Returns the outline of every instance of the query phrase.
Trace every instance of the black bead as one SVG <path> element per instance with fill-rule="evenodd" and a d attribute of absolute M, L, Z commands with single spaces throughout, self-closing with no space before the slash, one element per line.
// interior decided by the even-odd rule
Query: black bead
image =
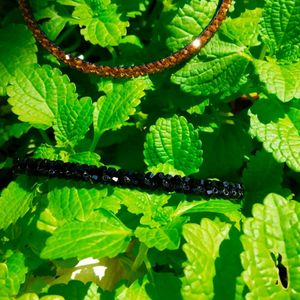
<path fill-rule="evenodd" d="M 127 176 L 127 172 L 125 170 L 121 169 L 120 168 L 117 172 L 118 181 L 118 185 L 123 186 L 130 186 L 131 182 L 130 178 Z"/>
<path fill-rule="evenodd" d="M 111 178 L 107 173 L 107 167 L 103 166 L 99 168 L 98 171 L 100 182 L 100 183 L 105 184 L 111 183 L 110 182 Z"/>
<path fill-rule="evenodd" d="M 100 179 L 98 175 L 94 174 L 90 176 L 90 180 L 92 184 L 93 182 L 95 184 L 100 182 Z"/>
<path fill-rule="evenodd" d="M 189 184 L 191 182 L 191 178 L 187 176 L 183 176 L 185 177 L 182 177 L 182 181 L 186 184 Z"/>
<path fill-rule="evenodd" d="M 58 173 L 56 168 L 57 164 L 55 161 L 48 161 L 45 166 L 46 169 L 47 167 L 47 174 L 44 174 L 50 177 L 56 177 Z"/>
<path fill-rule="evenodd" d="M 243 190 L 239 190 L 238 193 L 238 197 L 236 198 L 240 199 L 244 197 L 244 191 Z"/>
<path fill-rule="evenodd" d="M 218 196 L 222 193 L 223 187 L 223 186 L 222 182 L 214 180 L 211 184 L 213 193 L 214 196 Z"/>
<path fill-rule="evenodd" d="M 49 167 L 51 167 L 51 162 L 50 160 L 46 160 L 45 159 L 37 161 L 37 163 L 36 167 L 37 173 L 41 174 L 39 175 L 49 176 Z M 27 167 L 30 168 L 30 162 Z"/>
<path fill-rule="evenodd" d="M 172 183 L 174 184 L 178 184 L 182 183 L 183 179 L 180 175 L 175 175 L 172 179 Z"/>
<path fill-rule="evenodd" d="M 63 178 L 64 176 L 65 163 L 63 161 L 59 160 L 57 160 L 56 162 L 55 160 L 55 165 L 53 167 L 55 170 L 56 174 L 55 176 Z"/>
<path fill-rule="evenodd" d="M 238 193 L 236 189 L 231 189 L 230 192 L 230 197 L 235 198 L 238 196 Z"/>
<path fill-rule="evenodd" d="M 98 168 L 97 169 L 97 175 L 100 177 L 104 175 L 105 173 L 106 175 L 107 167 L 106 166 L 102 166 Z"/>
<path fill-rule="evenodd" d="M 25 169 L 26 172 L 31 173 L 35 173 L 33 172 L 37 171 L 38 166 L 42 161 L 42 159 L 33 159 L 27 158 L 29 159 L 25 159 L 25 160 L 22 164 Z"/>
<path fill-rule="evenodd" d="M 154 182 L 154 180 L 155 174 L 151 172 L 147 172 L 145 175 L 145 179 L 146 177 L 149 181 Z"/>
<path fill-rule="evenodd" d="M 163 180 L 162 181 L 162 186 L 165 190 L 170 191 L 174 190 L 174 185 L 172 184 L 172 180 L 173 176 L 169 174 L 168 174 L 166 175 L 165 175 Z"/>
<path fill-rule="evenodd" d="M 183 185 L 183 192 L 186 193 L 190 193 L 191 190 L 194 184 L 194 181 L 189 177 L 188 176 L 184 176 L 182 179 Z"/>
<path fill-rule="evenodd" d="M 106 172 L 106 174 L 110 176 L 111 177 L 118 175 L 117 174 L 117 170 L 115 168 L 109 167 Z"/>
<path fill-rule="evenodd" d="M 90 171 L 91 167 L 89 165 L 85 164 L 81 165 L 80 165 L 75 168 L 73 173 L 76 178 L 80 180 L 89 181 L 90 181 Z"/>
<path fill-rule="evenodd" d="M 238 199 L 243 198 L 244 194 L 244 189 L 243 185 L 239 184 L 241 183 L 236 183 L 235 186 L 237 193 L 237 197 Z"/>
<path fill-rule="evenodd" d="M 149 173 L 146 173 L 143 179 L 143 184 L 145 188 L 152 189 L 156 187 L 156 184 L 154 179 L 155 175 L 155 174 L 151 172 L 147 172 Z"/>
<path fill-rule="evenodd" d="M 230 185 L 229 182 L 225 181 L 223 183 L 224 188 L 230 187 L 228 186 Z"/>
<path fill-rule="evenodd" d="M 72 179 L 70 178 L 79 179 L 81 178 L 78 178 L 77 172 L 77 168 L 79 165 L 75 163 L 65 163 L 65 167 L 63 171 L 63 173 L 66 179 Z"/>
<path fill-rule="evenodd" d="M 229 189 L 225 187 L 221 192 L 221 196 L 222 195 L 226 197 L 227 197 L 231 194 L 230 193 Z"/>
<path fill-rule="evenodd" d="M 119 186 L 123 184 L 123 171 L 121 170 L 117 170 L 114 168 L 107 168 L 103 166 L 99 168 L 100 182 L 104 183 L 105 184 L 109 183 L 116 186 L 116 185 L 120 185 Z"/>
<path fill-rule="evenodd" d="M 98 173 L 98 168 L 95 166 L 90 166 L 88 171 L 89 179 L 88 179 L 91 183 L 95 184 L 100 182 L 100 179 Z"/>
<path fill-rule="evenodd" d="M 205 180 L 201 179 L 203 180 L 194 180 L 192 184 L 191 185 L 190 193 L 192 194 L 199 195 L 204 195 L 206 190 L 205 185 Z"/>
<path fill-rule="evenodd" d="M 104 174 L 103 176 L 102 174 L 101 181 L 103 184 L 107 184 L 111 182 L 111 177 L 108 175 Z"/>
<path fill-rule="evenodd" d="M 114 168 L 110 167 L 106 170 L 105 174 L 110 177 L 110 184 L 114 185 L 118 185 L 119 183 L 118 171 Z"/>
<path fill-rule="evenodd" d="M 163 181 L 165 177 L 164 173 L 160 172 L 158 172 L 153 178 L 153 180 L 155 184 L 156 187 L 158 188 L 162 188 L 163 186 Z"/>
<path fill-rule="evenodd" d="M 129 172 L 128 171 L 127 176 L 130 180 L 131 186 L 136 187 L 141 187 L 143 182 L 144 176 L 143 174 L 136 172 Z"/>
<path fill-rule="evenodd" d="M 174 191 L 179 193 L 183 192 L 184 188 L 184 187 L 183 183 L 177 183 L 179 184 L 175 184 L 173 185 Z"/>
<path fill-rule="evenodd" d="M 171 179 L 172 185 L 173 187 L 175 192 L 182 192 L 183 190 L 183 181 L 181 176 L 180 175 L 176 175 Z"/>
<path fill-rule="evenodd" d="M 205 189 L 203 185 L 195 183 L 191 188 L 190 191 L 191 194 L 200 195 L 205 194 Z"/>
<path fill-rule="evenodd" d="M 39 169 L 40 164 L 42 164 L 44 160 L 40 159 L 27 159 L 25 162 L 25 170 L 23 170 L 27 173 L 35 175 L 43 175 L 40 172 L 40 167 Z"/>

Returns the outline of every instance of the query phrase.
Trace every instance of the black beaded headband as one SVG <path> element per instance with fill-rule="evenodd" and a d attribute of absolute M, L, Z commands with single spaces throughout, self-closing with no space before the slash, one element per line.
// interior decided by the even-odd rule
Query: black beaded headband
<path fill-rule="evenodd" d="M 25 22 L 41 45 L 51 53 L 58 59 L 71 67 L 83 72 L 101 76 L 121 78 L 124 77 L 136 77 L 156 73 L 175 66 L 186 60 L 197 53 L 202 49 L 218 30 L 226 16 L 230 7 L 232 0 L 220 0 L 219 8 L 208 25 L 196 38 L 183 48 L 167 57 L 148 63 L 142 65 L 125 67 L 118 66 L 114 67 L 110 66 L 98 65 L 86 61 L 65 52 L 58 46 L 51 41 L 49 39 L 43 32 L 38 25 L 31 12 L 27 0 L 18 0 L 20 8 L 23 14 Z"/>
<path fill-rule="evenodd" d="M 182 177 L 178 175 L 173 176 L 168 174 L 160 173 L 154 174 L 150 172 L 146 173 L 134 172 L 126 171 L 122 169 L 108 168 L 104 166 L 98 167 L 84 164 L 72 163 L 65 163 L 59 160 L 55 161 L 44 159 L 25 158 L 17 160 L 14 165 L 14 173 L 19 174 L 23 173 L 36 176 L 42 176 L 86 181 L 95 184 L 108 184 L 115 186 L 130 188 L 138 188 L 153 191 L 159 190 L 167 192 L 173 192 L 210 197 L 234 199 L 241 199 L 244 195 L 244 189 L 242 185 L 238 183 L 223 182 L 218 180 L 198 179 L 186 176 Z"/>

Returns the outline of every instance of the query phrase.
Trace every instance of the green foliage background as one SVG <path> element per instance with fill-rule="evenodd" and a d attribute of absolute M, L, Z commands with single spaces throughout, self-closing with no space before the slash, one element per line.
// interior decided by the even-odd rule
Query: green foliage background
<path fill-rule="evenodd" d="M 15 1 L 1 1 L 0 9 L 0 168 L 2 172 L 0 206 L 0 299 L 190 299 L 300 299 L 300 207 L 299 203 L 300 139 L 300 0 L 237 0 L 220 30 L 203 51 L 181 66 L 163 73 L 134 79 L 121 80 L 95 77 L 69 69 L 39 47 L 23 21 Z M 205 28 L 217 7 L 217 0 L 48 0 L 44 1 L 32 0 L 31 5 L 46 34 L 65 50 L 88 60 L 113 65 L 131 65 L 153 60 L 179 49 Z M 27 156 L 98 165 L 106 164 L 127 169 L 196 176 L 243 182 L 246 188 L 245 198 L 239 203 L 221 199 L 205 200 L 198 196 L 155 193 L 53 179 L 19 176 L 13 179 L 4 171 L 12 165 L 13 158 Z M 101 265 L 106 267 L 105 277 L 101 279 L 95 274 Z M 95 259 L 87 265 L 86 258 Z"/>

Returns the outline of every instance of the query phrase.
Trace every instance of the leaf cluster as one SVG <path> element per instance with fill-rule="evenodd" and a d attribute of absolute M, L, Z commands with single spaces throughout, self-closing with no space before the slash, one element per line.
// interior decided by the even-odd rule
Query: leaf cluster
<path fill-rule="evenodd" d="M 299 203 L 300 135 L 300 0 L 236 0 L 228 17 L 214 37 L 200 53 L 179 67 L 160 74 L 125 80 L 95 77 L 69 69 L 39 47 L 25 24 L 15 3 L 0 4 L 0 289 L 0 299 L 38 300 L 65 299 L 300 299 L 300 207 Z M 151 0 L 30 0 L 34 14 L 46 35 L 66 51 L 93 62 L 114 65 L 138 64 L 160 58 L 182 47 L 207 26 L 218 4 L 217 0 L 187 0 L 173 1 Z M 244 182 L 246 194 L 242 202 L 232 202 L 226 199 L 205 199 L 201 197 L 135 190 L 55 179 L 11 175 L 9 170 L 15 158 L 28 156 L 100 166 L 104 164 L 120 168 Z"/>

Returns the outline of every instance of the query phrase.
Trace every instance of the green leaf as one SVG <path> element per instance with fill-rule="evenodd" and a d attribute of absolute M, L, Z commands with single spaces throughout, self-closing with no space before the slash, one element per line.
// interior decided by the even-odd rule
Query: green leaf
<path fill-rule="evenodd" d="M 227 36 L 232 40 L 239 45 L 251 46 L 252 47 L 260 45 L 261 42 L 258 40 L 259 30 L 259 23 L 261 18 L 262 12 L 262 8 L 258 8 L 251 10 L 247 10 L 240 15 L 236 18 L 227 18 L 220 28 L 221 32 Z"/>
<path fill-rule="evenodd" d="M 45 129 L 51 126 L 54 116 L 46 101 L 47 93 L 49 98 L 54 95 L 50 94 L 59 88 L 54 89 L 54 85 L 50 80 L 47 70 L 36 67 L 35 69 L 31 68 L 20 68 L 16 69 L 15 77 L 11 81 L 11 85 L 8 89 L 8 94 L 10 97 L 8 101 L 12 107 L 12 111 L 17 115 L 21 121 L 30 123 L 32 126 Z"/>
<path fill-rule="evenodd" d="M 176 14 L 174 18 L 169 23 L 167 27 L 168 33 L 167 45 L 172 51 L 176 51 L 185 46 L 192 41 L 194 37 L 199 35 L 200 32 L 202 32 L 211 20 L 216 10 L 218 4 L 217 0 L 210 1 L 204 0 L 199 1 L 195 0 L 189 1 L 179 1 Z"/>
<path fill-rule="evenodd" d="M 1 146 L 11 138 L 13 137 L 18 138 L 20 138 L 23 134 L 27 133 L 31 126 L 30 125 L 26 123 L 22 123 L 14 121 L 9 121 L 0 119 L 0 146 Z"/>
<path fill-rule="evenodd" d="M 30 32 L 24 25 L 17 25 L 13 24 L 15 25 L 10 25 L 4 28 L 0 29 L 0 38 L 1 42 L 0 47 L 0 95 L 6 95 L 6 88 L 9 82 L 13 77 L 16 70 L 19 69 L 19 66 L 26 67 L 24 66 L 32 65 L 37 62 L 36 54 L 37 50 L 35 43 L 35 41 Z"/>
<path fill-rule="evenodd" d="M 99 210 L 97 215 L 95 214 L 94 219 L 82 222 L 74 221 L 63 226 L 56 230 L 52 236 L 47 240 L 46 245 L 41 254 L 41 257 L 53 259 L 58 258 L 63 258 L 65 259 L 75 257 L 79 259 L 90 257 L 98 258 L 107 257 L 113 257 L 125 251 L 130 241 L 131 231 L 115 216 L 103 210 Z"/>
<path fill-rule="evenodd" d="M 261 35 L 263 40 L 268 46 L 273 56 L 278 51 L 282 51 L 286 53 L 286 49 L 291 48 L 295 51 L 289 52 L 292 58 L 296 52 L 300 54 L 299 48 L 300 46 L 300 0 L 266 0 L 261 23 Z M 287 60 L 290 58 L 288 57 L 282 57 L 282 55 L 278 55 Z"/>
<path fill-rule="evenodd" d="M 45 129 L 51 126 L 57 113 L 60 105 L 77 102 L 77 95 L 75 92 L 75 85 L 71 84 L 67 76 L 62 74 L 58 69 L 53 69 L 49 66 L 36 66 L 32 67 L 18 68 L 15 74 L 16 75 L 11 81 L 11 85 L 8 89 L 8 93 L 10 97 L 8 101 L 11 104 L 13 112 L 18 115 L 21 121 L 29 123 L 35 127 Z"/>
<path fill-rule="evenodd" d="M 183 227 L 183 235 L 187 243 L 183 245 L 183 249 L 187 257 L 187 262 L 185 263 L 183 283 L 181 292 L 184 299 L 198 299 L 196 300 L 204 299 L 206 300 L 213 299 L 214 293 L 213 280 L 215 276 L 215 261 L 219 254 L 219 248 L 223 240 L 227 238 L 230 229 L 230 225 L 225 223 L 214 221 L 205 218 L 201 220 L 200 225 L 196 224 L 185 224 Z"/>
<path fill-rule="evenodd" d="M 84 164 L 99 166 L 100 162 L 100 158 L 99 154 L 93 152 L 87 151 L 83 152 L 81 152 L 69 155 L 69 161 L 72 162 Z"/>
<path fill-rule="evenodd" d="M 6 229 L 9 225 L 14 224 L 17 220 L 25 215 L 29 210 L 31 208 L 32 202 L 36 194 L 35 193 L 36 187 L 33 186 L 32 181 L 28 180 L 29 179 L 24 176 L 18 177 L 16 181 L 13 181 L 2 191 L 0 199 L 0 208 L 1 206 L 0 215 L 0 229 Z"/>
<path fill-rule="evenodd" d="M 172 82 L 179 85 L 184 92 L 197 96 L 209 96 L 221 93 L 222 97 L 228 96 L 238 91 L 241 85 L 245 83 L 245 79 L 244 75 L 250 59 L 248 56 L 243 53 L 244 46 L 239 47 L 233 44 L 221 42 L 216 38 L 207 45 L 206 50 L 201 53 L 186 63 L 181 69 L 174 73 L 171 77 Z M 204 53 L 208 56 L 201 57 Z"/>
<path fill-rule="evenodd" d="M 260 204 L 255 204 L 253 208 L 253 218 L 247 219 L 244 225 L 244 234 L 242 237 L 242 243 L 245 250 L 241 256 L 243 266 L 245 270 L 242 274 L 244 280 L 250 290 L 246 297 L 248 299 L 298 299 L 300 296 L 300 278 L 299 274 L 300 264 L 299 256 L 300 250 L 300 242 L 299 238 L 300 234 L 300 205 L 295 201 L 288 201 L 279 195 L 273 194 L 269 194 L 264 201 L 264 205 Z M 283 272 L 283 267 L 286 271 L 286 277 Z M 277 267 L 279 263 L 281 266 L 281 270 Z"/>
<path fill-rule="evenodd" d="M 269 94 L 274 94 L 279 99 L 283 102 L 287 102 L 295 98 L 300 98 L 300 61 L 296 63 L 292 64 L 279 64 L 274 60 L 268 60 L 270 61 L 255 60 L 254 63 L 256 70 L 256 72 L 259 76 L 260 80 L 264 83 Z"/>
<path fill-rule="evenodd" d="M 15 252 L 10 254 L 10 255 L 6 261 L 0 264 L 0 287 L 1 285 L 0 294 L 0 299 L 11 299 L 15 297 L 18 293 L 21 285 L 25 281 L 25 277 L 27 272 L 27 268 L 25 264 L 25 258 L 23 254 L 19 252 Z"/>
<path fill-rule="evenodd" d="M 38 158 L 54 160 L 61 160 L 65 162 L 72 162 L 97 166 L 101 165 L 100 164 L 100 155 L 94 152 L 87 151 L 75 153 L 69 153 L 61 148 L 62 147 L 55 147 L 45 144 L 41 144 L 36 150 L 34 154 L 34 158 Z"/>
<path fill-rule="evenodd" d="M 236 203 L 234 203 L 228 200 L 216 199 L 211 199 L 208 201 L 184 201 L 180 202 L 176 209 L 174 213 L 174 216 L 178 216 L 193 213 L 209 212 L 218 213 L 229 213 L 233 212 L 238 211 L 241 209 L 241 205 Z"/>
<path fill-rule="evenodd" d="M 127 1 L 125 2 L 122 0 L 116 0 L 117 5 L 118 3 L 119 8 L 123 10 L 129 18 L 134 18 L 134 17 L 142 15 L 142 12 L 146 11 L 151 1 L 147 0 Z"/>
<path fill-rule="evenodd" d="M 291 62 L 297 62 L 300 57 L 300 44 L 292 45 L 288 44 L 280 49 L 277 54 L 277 58 L 281 61 L 290 63 Z"/>
<path fill-rule="evenodd" d="M 148 294 L 146 290 L 146 285 L 148 285 L 149 281 L 146 275 L 142 278 L 138 279 L 131 284 L 128 288 L 125 285 L 122 287 L 117 291 L 116 300 L 152 300 Z"/>
<path fill-rule="evenodd" d="M 84 221 L 88 220 L 95 215 L 95 211 L 102 208 L 115 213 L 120 209 L 120 199 L 116 198 L 112 199 L 112 197 L 107 195 L 108 193 L 106 188 L 99 189 L 99 187 L 92 188 L 90 184 L 86 183 L 76 183 L 76 187 L 72 182 L 59 180 L 51 180 L 49 184 L 49 192 L 47 195 L 49 202 L 48 206 L 41 214 L 38 223 L 38 229 L 53 233 L 55 229 L 64 225 L 64 224 L 75 220 Z"/>
<path fill-rule="evenodd" d="M 148 84 L 145 80 L 141 79 L 135 79 L 131 80 L 123 81 L 119 81 L 109 84 L 104 84 L 104 87 L 102 88 L 107 95 L 100 97 L 98 101 L 94 105 L 93 124 L 94 122 L 94 144 L 98 141 L 101 135 L 106 131 L 110 129 L 114 130 L 119 128 L 124 125 L 127 120 L 128 120 L 130 115 L 134 114 L 136 110 L 136 106 L 138 106 L 142 97 L 145 95 L 145 90 Z"/>
<path fill-rule="evenodd" d="M 146 137 L 146 142 L 144 146 L 144 151 L 145 161 L 148 166 L 155 166 L 161 163 L 167 163 L 173 165 L 175 169 L 183 171 L 186 174 L 197 173 L 202 162 L 202 157 L 201 142 L 198 136 L 198 132 L 194 128 L 192 124 L 187 121 L 184 117 L 179 117 L 176 115 L 169 119 L 164 119 L 162 118 L 158 119 L 155 125 L 150 127 L 150 131 Z"/>
<path fill-rule="evenodd" d="M 69 144 L 74 147 L 81 139 L 83 139 L 89 128 L 92 122 L 93 105 L 91 99 L 87 97 L 80 100 L 75 99 L 71 102 L 64 103 L 58 102 L 58 109 L 55 116 L 53 128 L 55 132 L 55 136 L 58 146 L 64 146 Z"/>
<path fill-rule="evenodd" d="M 16 72 L 16 77 L 12 79 L 8 92 L 10 97 L 9 102 L 12 106 L 13 112 L 18 115 L 20 120 L 30 123 L 34 127 L 45 129 L 53 125 L 55 133 L 55 137 L 59 146 L 71 145 L 73 147 L 77 142 L 83 138 L 89 127 L 92 122 L 92 116 L 93 106 L 90 98 L 84 98 L 78 101 L 75 85 L 69 81 L 69 78 L 61 73 L 58 69 L 54 69 L 46 65 L 42 67 L 38 66 L 29 68 L 19 69 Z"/>
<path fill-rule="evenodd" d="M 176 300 L 181 300 L 182 298 L 180 294 L 181 280 L 172 273 L 162 272 L 160 273 L 152 272 L 150 276 L 148 274 L 148 276 L 150 283 L 146 288 L 151 300 L 169 299 Z"/>
<path fill-rule="evenodd" d="M 215 260 L 216 274 L 214 278 L 214 292 L 215 294 L 213 299 L 218 300 L 229 299 L 242 300 L 246 299 L 243 296 L 243 289 L 245 288 L 245 284 L 242 280 L 240 275 L 243 270 L 240 259 L 240 255 L 243 249 L 240 239 L 241 234 L 239 230 L 234 226 L 232 226 L 229 232 L 229 238 L 223 241 L 219 249 L 219 257 Z"/>
<path fill-rule="evenodd" d="M 83 3 L 75 7 L 73 14 L 74 22 L 78 24 L 82 27 L 81 32 L 85 39 L 93 44 L 97 45 L 98 44 L 103 47 L 110 46 L 114 46 L 118 45 L 121 38 L 123 36 L 126 34 L 126 29 L 129 25 L 129 22 L 127 21 L 127 17 L 119 12 L 118 7 L 115 3 L 105 3 L 102 1 L 84 0 Z"/>
<path fill-rule="evenodd" d="M 140 278 L 135 281 L 127 288 L 125 284 L 117 289 L 115 300 L 156 300 L 169 299 L 178 300 L 182 299 L 180 296 L 180 280 L 172 274 L 163 272 L 161 273 L 151 272 L 151 275 L 145 275 L 144 277 Z"/>
<path fill-rule="evenodd" d="M 158 226 L 161 224 L 166 224 L 169 215 L 162 211 L 162 207 L 167 203 L 171 196 L 167 194 L 149 194 L 149 193 L 136 190 L 132 190 L 120 188 L 114 188 L 114 193 L 106 198 L 108 202 L 116 203 L 120 203 L 126 206 L 129 212 L 138 215 L 143 214 L 142 218 L 140 219 L 140 223 L 144 225 Z"/>
<path fill-rule="evenodd" d="M 68 20 L 65 16 L 61 16 L 60 13 L 65 14 L 65 10 L 63 11 L 57 11 L 57 7 L 55 5 L 49 6 L 49 2 L 47 5 L 44 0 L 43 5 L 44 3 L 45 7 L 38 10 L 35 14 L 35 18 L 39 21 L 43 21 L 43 22 L 41 26 L 42 30 L 46 33 L 50 40 L 55 41 L 66 25 L 68 21 Z M 35 4 L 33 8 L 37 8 Z"/>
<path fill-rule="evenodd" d="M 279 162 L 285 162 L 292 170 L 299 172 L 300 170 L 300 140 L 299 131 L 300 127 L 294 121 L 294 115 L 299 113 L 299 108 L 290 106 L 284 105 L 276 101 L 273 101 L 269 99 L 261 99 L 249 110 L 250 122 L 250 134 L 257 137 L 257 139 L 263 143 L 263 146 L 266 151 L 272 153 L 275 159 Z"/>
<path fill-rule="evenodd" d="M 46 208 L 40 215 L 38 220 L 37 223 L 37 227 L 39 230 L 48 232 L 52 234 L 61 224 L 59 224 L 64 222 L 59 222 L 56 218 L 48 208 Z"/>
<path fill-rule="evenodd" d="M 128 211 L 134 214 L 141 215 L 140 224 L 144 226 L 137 227 L 134 234 L 140 241 L 144 243 L 150 248 L 155 247 L 160 250 L 169 249 L 177 249 L 179 246 L 182 226 L 185 221 L 186 223 L 186 218 L 173 217 L 173 208 L 164 206 L 168 201 L 171 196 L 166 194 L 148 194 L 148 193 L 135 190 L 122 189 L 114 188 L 114 193 L 110 196 L 108 196 L 108 201 L 113 202 L 117 200 L 127 207 Z"/>
<path fill-rule="evenodd" d="M 49 294 L 50 293 L 54 295 L 61 295 L 64 300 L 80 299 L 85 300 L 93 300 L 100 299 L 100 295 L 97 291 L 98 287 L 95 283 L 89 282 L 85 284 L 83 282 L 76 280 L 71 280 L 66 284 L 62 284 L 52 285 L 49 290 Z"/>
<path fill-rule="evenodd" d="M 224 124 L 217 130 L 211 133 L 209 132 L 200 132 L 200 138 L 202 142 L 203 152 L 203 163 L 200 169 L 200 176 L 204 178 L 228 178 L 234 172 L 241 168 L 245 160 L 245 156 L 250 154 L 251 150 L 251 139 L 241 123 L 237 122 L 233 125 L 229 124 Z"/>
<path fill-rule="evenodd" d="M 148 167 L 148 171 L 153 173 L 155 174 L 159 172 L 161 172 L 165 174 L 170 174 L 174 176 L 175 175 L 185 176 L 185 173 L 182 171 L 176 169 L 172 163 L 173 162 L 168 163 L 169 162 L 165 163 L 159 163 L 158 165 L 154 166 L 150 166 Z"/>
<path fill-rule="evenodd" d="M 203 115 L 205 112 L 206 107 L 210 106 L 209 105 L 209 99 L 207 99 L 205 100 L 199 104 L 196 105 L 189 108 L 187 111 L 189 114 L 194 114 Z"/>
<path fill-rule="evenodd" d="M 42 298 L 39 298 L 37 294 L 33 293 L 26 293 L 17 298 L 17 300 L 38 300 Z"/>
<path fill-rule="evenodd" d="M 79 0 L 57 0 L 57 2 L 63 5 L 76 6 L 77 6 L 83 1 Z M 111 1 L 107 2 L 110 3 L 110 2 Z"/>
<path fill-rule="evenodd" d="M 96 187 L 92 188 L 90 184 L 82 183 L 76 183 L 76 186 L 70 182 L 59 180 L 51 180 L 49 184 L 49 192 L 47 196 L 49 201 L 48 207 L 55 218 L 64 223 L 75 220 L 84 221 L 88 220 L 91 214 L 97 209 L 101 208 L 115 212 L 119 211 L 120 203 L 110 201 L 106 198 L 107 194 L 107 189 L 105 188 L 100 189 Z"/>
<path fill-rule="evenodd" d="M 135 230 L 134 235 L 143 243 L 149 248 L 155 247 L 160 251 L 166 250 L 164 249 L 174 250 L 179 248 L 181 239 L 181 233 L 183 224 L 186 223 L 187 219 L 188 218 L 178 217 L 172 220 L 166 225 L 154 228 L 151 228 L 147 226 L 140 226 Z"/>
<path fill-rule="evenodd" d="M 65 298 L 59 295 L 48 295 L 44 296 L 38 299 L 43 300 L 65 300 Z"/>
<path fill-rule="evenodd" d="M 246 168 L 243 173 L 243 181 L 246 191 L 246 195 L 243 209 L 249 214 L 254 203 L 261 203 L 267 194 L 274 192 L 282 194 L 285 193 L 281 185 L 283 178 L 283 164 L 278 164 L 271 154 L 266 152 L 263 150 L 256 153 L 255 156 L 252 156 L 249 161 Z"/>
<path fill-rule="evenodd" d="M 65 161 L 65 155 L 62 155 L 61 150 L 61 148 L 57 148 L 49 145 L 47 144 L 41 144 L 35 151 L 33 158 L 39 158 L 53 160 L 61 160 Z"/>

